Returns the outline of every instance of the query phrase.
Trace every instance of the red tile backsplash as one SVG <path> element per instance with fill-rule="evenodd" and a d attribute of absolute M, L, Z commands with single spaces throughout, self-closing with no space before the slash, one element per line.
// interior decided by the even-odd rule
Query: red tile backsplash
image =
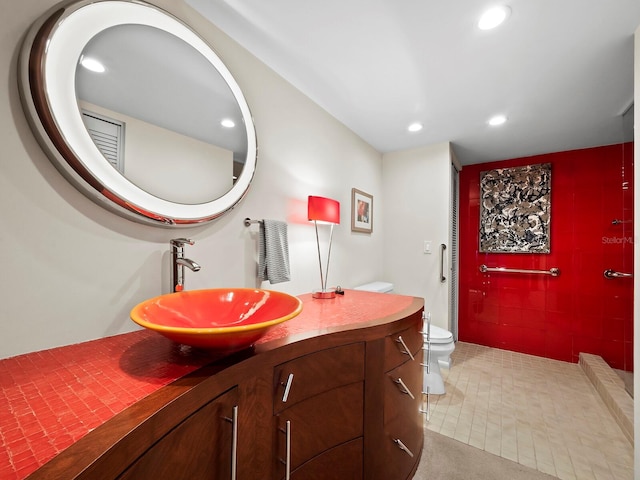
<path fill-rule="evenodd" d="M 493 163 L 465 166 L 460 175 L 460 233 L 459 340 L 567 361 L 577 362 L 580 351 L 600 355 L 614 368 L 633 370 L 632 356 L 633 346 L 633 282 L 629 279 L 606 280 L 603 275 L 604 270 L 609 268 L 622 272 L 633 272 L 633 143 L 563 152 Z M 527 165 L 551 162 L 551 254 L 508 254 L 479 252 L 479 188 L 480 172 L 492 169 Z M 482 264 L 489 266 L 541 270 L 557 267 L 562 271 L 560 277 L 521 274 L 481 273 L 478 268 Z M 622 220 L 617 224 L 612 224 L 612 220 Z"/>

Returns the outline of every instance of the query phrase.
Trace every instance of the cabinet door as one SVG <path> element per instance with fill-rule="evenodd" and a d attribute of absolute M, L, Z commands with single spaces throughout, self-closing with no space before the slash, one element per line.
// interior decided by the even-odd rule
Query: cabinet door
<path fill-rule="evenodd" d="M 277 477 L 284 478 L 287 447 L 288 442 L 290 454 L 290 470 L 293 471 L 301 465 L 318 455 L 336 446 L 363 436 L 363 382 L 358 382 L 353 384 L 331 390 L 298 403 L 280 413 L 277 417 L 278 458 Z M 362 455 L 356 460 L 362 465 Z M 289 434 L 287 439 L 287 422 L 289 422 Z"/>
<path fill-rule="evenodd" d="M 173 429 L 146 452 L 119 477 L 122 480 L 159 480 L 164 479 L 179 480 L 208 479 L 227 480 L 232 478 L 233 458 L 235 454 L 234 439 L 234 407 L 237 407 L 238 393 L 237 386 L 213 400 L 197 411 Z"/>

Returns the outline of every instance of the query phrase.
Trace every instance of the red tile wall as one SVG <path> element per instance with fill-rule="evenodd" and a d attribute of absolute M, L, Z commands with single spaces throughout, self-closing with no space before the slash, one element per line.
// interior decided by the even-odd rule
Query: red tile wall
<path fill-rule="evenodd" d="M 633 279 L 604 279 L 604 269 L 632 273 L 633 264 L 633 143 L 563 152 L 504 161 L 465 166 L 460 175 L 460 245 L 459 340 L 565 361 L 577 362 L 580 351 L 600 355 L 614 368 L 633 371 Z M 527 165 L 551 162 L 551 254 L 479 253 L 479 190 L 480 172 L 492 169 Z M 561 272 L 560 276 L 496 273 L 481 273 L 478 267 L 483 264 L 492 267 L 547 270 L 557 266 Z M 614 219 L 624 221 L 618 225 L 611 224 Z"/>

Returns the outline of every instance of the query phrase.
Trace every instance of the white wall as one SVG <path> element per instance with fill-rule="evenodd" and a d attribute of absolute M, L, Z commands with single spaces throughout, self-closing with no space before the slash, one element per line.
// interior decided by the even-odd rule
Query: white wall
<path fill-rule="evenodd" d="M 135 329 L 127 313 L 139 301 L 168 291 L 168 243 L 171 238 L 187 235 L 196 241 L 186 254 L 203 266 L 199 273 L 187 271 L 186 284 L 187 289 L 228 286 L 255 286 L 255 255 L 257 226 L 243 227 L 244 217 L 288 220 L 292 281 L 271 286 L 267 281 L 263 286 L 295 294 L 307 292 L 320 285 L 313 228 L 306 220 L 306 197 L 311 194 L 333 197 L 342 203 L 342 223 L 335 231 L 329 284 L 347 287 L 382 277 L 382 236 L 375 231 L 373 235 L 351 234 L 349 226 L 350 194 L 352 186 L 373 194 L 376 202 L 382 202 L 382 160 L 380 154 L 183 3 L 175 0 L 158 0 L 154 2 L 199 29 L 220 55 L 243 90 L 253 114 L 258 135 L 259 159 L 254 181 L 245 199 L 232 211 L 209 225 L 186 229 L 165 229 L 138 224 L 104 210 L 82 195 L 61 176 L 41 150 L 29 128 L 20 103 L 16 75 L 19 46 L 29 25 L 56 1 L 52 0 L 25 0 L 12 5 L 11 14 L 0 17 L 0 88 L 0 136 L 2 147 L 0 177 L 0 293 L 0 358 L 27 352 L 107 336 Z M 376 216 L 374 223 L 379 232 L 386 229 L 382 215 Z"/>
<path fill-rule="evenodd" d="M 221 196 L 233 187 L 233 151 L 220 147 L 106 108 L 86 102 L 81 100 L 80 104 L 83 109 L 124 123 L 124 173 L 128 180 L 144 190 L 156 196 L 173 202 L 191 204 L 206 203 Z M 175 188 L 179 185 L 187 188 Z"/>
<path fill-rule="evenodd" d="M 425 301 L 425 311 L 431 311 L 433 324 L 450 330 L 448 302 L 450 285 L 449 260 L 451 252 L 449 208 L 451 193 L 451 168 L 452 160 L 449 143 L 441 143 L 432 146 L 390 153 L 383 155 L 383 196 L 385 200 L 383 211 L 385 221 L 384 230 L 384 279 L 393 283 L 397 293 L 423 297 Z M 440 282 L 440 244 L 446 244 L 445 259 L 445 283 Z M 425 240 L 431 242 L 431 254 L 424 254 L 423 249 Z"/>

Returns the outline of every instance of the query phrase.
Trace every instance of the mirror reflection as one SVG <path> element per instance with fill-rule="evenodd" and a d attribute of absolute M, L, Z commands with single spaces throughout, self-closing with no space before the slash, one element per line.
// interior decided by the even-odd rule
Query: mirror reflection
<path fill-rule="evenodd" d="M 108 161 L 130 181 L 150 194 L 168 201 L 184 204 L 201 204 L 220 198 L 228 192 L 241 172 L 247 155 L 247 137 L 241 110 L 232 92 L 223 78 L 209 61 L 183 40 L 165 31 L 146 25 L 122 24 L 102 30 L 89 41 L 82 51 L 75 74 L 76 94 L 84 123 L 96 145 Z"/>
<path fill-rule="evenodd" d="M 42 148 L 62 174 L 90 199 L 124 217 L 145 224 L 170 227 L 193 226 L 211 221 L 226 213 L 242 200 L 252 181 L 257 166 L 257 138 L 250 111 L 240 87 L 222 61 L 198 33 L 168 13 L 143 1 L 110 1 L 80 0 L 60 5 L 43 14 L 27 32 L 19 57 L 19 86 L 21 99 L 31 127 Z"/>

